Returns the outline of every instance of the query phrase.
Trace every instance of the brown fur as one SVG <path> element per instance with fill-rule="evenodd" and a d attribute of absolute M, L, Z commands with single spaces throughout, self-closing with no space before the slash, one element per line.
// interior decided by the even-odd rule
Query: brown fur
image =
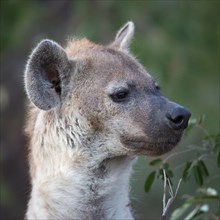
<path fill-rule="evenodd" d="M 25 74 L 25 83 L 27 94 L 32 104 L 30 108 L 25 131 L 30 140 L 30 149 L 29 160 L 32 183 L 32 191 L 27 213 L 27 218 L 90 219 L 132 219 L 128 196 L 128 184 L 133 158 L 138 155 L 160 155 L 169 151 L 179 142 L 183 131 L 187 124 L 190 114 L 180 106 L 170 101 L 161 95 L 152 76 L 148 74 L 144 67 L 130 54 L 128 49 L 134 30 L 133 22 L 128 22 L 118 33 L 114 42 L 107 46 L 98 45 L 86 39 L 74 39 L 69 41 L 65 49 L 53 41 L 47 40 L 41 42 L 34 50 L 27 64 Z M 186 117 L 178 120 L 174 109 L 185 113 Z M 167 114 L 173 111 L 176 115 L 174 119 L 168 119 Z"/>

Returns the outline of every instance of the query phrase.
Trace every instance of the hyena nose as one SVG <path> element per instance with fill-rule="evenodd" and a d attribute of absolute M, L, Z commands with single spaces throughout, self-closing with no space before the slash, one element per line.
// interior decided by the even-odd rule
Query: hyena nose
<path fill-rule="evenodd" d="M 186 108 L 179 106 L 178 107 L 174 107 L 171 111 L 166 114 L 166 118 L 168 119 L 168 124 L 172 129 L 177 130 L 181 130 L 185 129 L 188 125 L 189 117 L 190 119 L 191 113 Z"/>

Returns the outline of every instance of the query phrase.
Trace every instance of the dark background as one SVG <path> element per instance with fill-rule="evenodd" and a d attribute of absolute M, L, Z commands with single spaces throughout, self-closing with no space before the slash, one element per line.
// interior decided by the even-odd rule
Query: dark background
<path fill-rule="evenodd" d="M 138 59 L 145 65 L 147 69 L 158 81 L 162 88 L 162 92 L 172 100 L 188 107 L 191 111 L 194 118 L 205 114 L 205 127 L 212 133 L 219 133 L 219 100 L 220 20 L 220 1 L 122 1 L 113 1 L 109 0 L 97 1 L 71 1 L 67 0 L 45 1 L 0 0 L 0 39 L 1 71 L 0 93 L 1 133 L 0 142 L 1 152 L 0 156 L 1 170 L 1 219 L 19 219 L 23 218 L 30 189 L 28 176 L 27 159 L 27 146 L 23 131 L 25 116 L 26 97 L 24 92 L 23 73 L 26 61 L 33 47 L 42 39 L 50 38 L 65 46 L 67 39 L 73 36 L 82 37 L 86 36 L 93 41 L 101 43 L 108 43 L 114 39 L 116 32 L 126 21 L 133 20 L 136 26 L 136 34 L 131 49 Z M 131 195 L 134 208 L 141 218 L 150 219 L 158 219 L 161 214 L 162 198 L 162 182 L 155 183 L 150 194 L 144 193 L 144 182 L 149 170 L 147 163 L 151 158 L 142 157 L 134 168 L 132 179 Z M 201 134 L 195 131 L 190 137 L 184 139 L 178 148 L 183 150 L 186 145 L 199 142 Z M 183 185 L 179 195 L 185 193 L 192 193 L 195 189 L 193 182 Z M 215 182 L 209 184 L 215 186 L 219 183 Z M 177 199 L 176 206 L 182 203 Z"/>

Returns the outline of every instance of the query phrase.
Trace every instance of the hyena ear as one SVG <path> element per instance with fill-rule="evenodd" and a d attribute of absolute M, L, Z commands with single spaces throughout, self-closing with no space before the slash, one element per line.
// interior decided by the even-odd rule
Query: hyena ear
<path fill-rule="evenodd" d="M 39 108 L 43 110 L 49 110 L 57 106 L 61 103 L 61 99 L 65 92 L 65 83 L 69 80 L 67 80 L 70 68 L 70 64 L 66 54 L 62 47 L 54 41 L 48 40 L 42 40 L 33 51 L 27 63 L 24 78 L 25 84 L 25 88 L 29 99 Z"/>
<path fill-rule="evenodd" d="M 128 22 L 118 31 L 116 35 L 115 40 L 113 43 L 113 45 L 120 48 L 121 49 L 128 50 L 129 46 L 134 35 L 134 23 L 131 21 Z"/>

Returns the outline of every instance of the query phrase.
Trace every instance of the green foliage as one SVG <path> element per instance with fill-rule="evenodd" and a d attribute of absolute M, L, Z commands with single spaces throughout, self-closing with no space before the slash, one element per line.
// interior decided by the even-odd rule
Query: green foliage
<path fill-rule="evenodd" d="M 151 166 L 156 165 L 162 162 L 162 159 L 158 158 L 149 162 L 149 165 L 153 165 Z"/>
<path fill-rule="evenodd" d="M 201 171 L 198 165 L 194 165 L 196 166 L 193 166 L 193 171 L 196 182 L 199 186 L 202 186 L 203 184 L 203 175 L 202 177 Z"/>
<path fill-rule="evenodd" d="M 188 196 L 185 200 L 183 204 L 172 213 L 170 219 L 174 220 L 183 219 L 183 216 L 185 216 L 184 219 L 190 220 L 195 219 L 193 220 L 200 219 L 218 219 L 219 215 L 219 209 L 215 212 L 211 212 L 210 207 L 210 203 L 219 203 L 220 199 L 220 196 L 215 189 L 211 188 L 199 188 L 196 195 L 192 196 Z"/>
<path fill-rule="evenodd" d="M 187 161 L 185 165 L 185 169 L 183 170 L 182 177 L 183 181 L 187 181 L 188 180 L 190 175 L 188 174 L 190 174 L 190 170 L 192 165 L 192 161 Z"/>
<path fill-rule="evenodd" d="M 201 217 L 207 219 L 214 219 L 219 217 L 219 212 L 214 211 L 209 207 L 211 207 L 210 203 L 216 202 L 220 203 L 220 197 L 216 189 L 211 188 L 208 186 L 211 176 L 209 171 L 208 164 L 207 160 L 211 158 L 216 161 L 216 169 L 220 164 L 219 158 L 220 152 L 220 135 L 219 133 L 215 135 L 209 133 L 202 125 L 204 121 L 205 117 L 203 116 L 196 119 L 191 119 L 188 127 L 186 131 L 186 135 L 188 135 L 189 131 L 198 130 L 203 131 L 202 144 L 198 146 L 189 146 L 188 150 L 173 153 L 163 159 L 159 158 L 150 161 L 149 165 L 153 167 L 154 169 L 147 178 L 145 184 L 145 192 L 150 192 L 151 187 L 155 179 L 164 179 L 163 169 L 165 170 L 168 181 L 172 184 L 171 180 L 174 176 L 173 167 L 172 169 L 168 161 L 172 158 L 177 157 L 185 153 L 188 153 L 192 151 L 196 152 L 196 157 L 192 159 L 187 160 L 182 164 L 180 164 L 179 169 L 182 168 L 181 173 L 182 180 L 187 183 L 192 175 L 197 186 L 197 194 L 188 196 L 180 207 L 178 208 L 172 213 L 171 218 L 173 220 L 183 219 L 183 215 L 186 220 L 197 219 L 201 219 Z M 220 179 L 220 175 L 215 175 L 218 180 Z"/>
<path fill-rule="evenodd" d="M 155 179 L 156 171 L 154 171 L 150 173 L 145 182 L 145 186 L 144 189 L 145 187 L 145 192 L 149 192 L 153 183 L 154 179 Z"/>
<path fill-rule="evenodd" d="M 216 135 L 214 135 L 209 138 L 212 138 L 213 139 L 215 144 L 214 149 L 214 150 L 217 155 L 217 164 L 219 168 L 220 166 L 220 134 Z"/>

